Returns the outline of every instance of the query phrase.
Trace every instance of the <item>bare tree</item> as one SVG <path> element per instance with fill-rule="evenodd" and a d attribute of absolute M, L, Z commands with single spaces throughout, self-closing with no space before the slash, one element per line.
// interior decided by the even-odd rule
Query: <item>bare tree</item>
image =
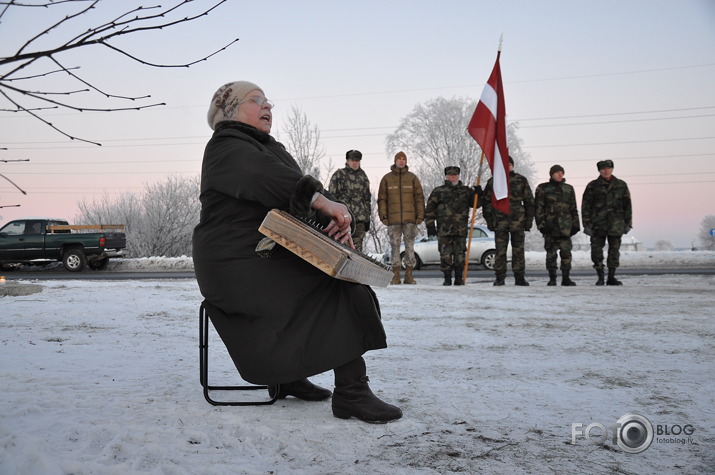
<path fill-rule="evenodd" d="M 703 218 L 701 224 L 701 228 L 698 236 L 705 250 L 715 250 L 715 215 L 708 215 Z"/>
<path fill-rule="evenodd" d="M 321 178 L 320 163 L 325 154 L 324 148 L 320 142 L 320 132 L 317 125 L 312 125 L 307 116 L 300 108 L 292 107 L 283 131 L 287 135 L 287 139 L 284 143 L 287 149 L 295 159 L 304 174 L 312 176 L 320 181 L 324 181 Z"/>
<path fill-rule="evenodd" d="M 104 91 L 100 86 L 84 79 L 78 72 L 81 67 L 68 65 L 62 57 L 67 53 L 93 46 L 103 47 L 143 65 L 160 68 L 185 68 L 204 61 L 238 41 L 234 40 L 225 46 L 202 58 L 181 64 L 159 64 L 150 62 L 118 45 L 118 39 L 139 33 L 158 31 L 195 20 L 206 15 L 228 0 L 215 1 L 207 8 L 185 15 L 193 0 L 176 1 L 166 7 L 158 6 L 127 8 L 123 12 L 88 28 L 79 25 L 93 10 L 102 13 L 101 0 L 0 0 L 0 22 L 4 22 L 12 9 L 35 9 L 38 15 L 45 14 L 58 19 L 52 25 L 38 31 L 32 31 L 32 25 L 43 23 L 33 21 L 27 28 L 27 40 L 14 52 L 0 53 L 0 111 L 27 114 L 70 139 L 101 145 L 95 142 L 72 135 L 42 117 L 45 111 L 53 109 L 66 109 L 79 112 L 86 111 L 102 111 L 137 110 L 164 105 L 163 103 L 146 103 L 150 96 L 123 96 Z M 88 96 L 91 102 L 102 97 L 107 107 L 92 107 L 81 105 L 81 100 Z M 122 105 L 127 103 L 138 103 L 129 107 Z M 55 90 L 58 84 L 65 89 Z"/>

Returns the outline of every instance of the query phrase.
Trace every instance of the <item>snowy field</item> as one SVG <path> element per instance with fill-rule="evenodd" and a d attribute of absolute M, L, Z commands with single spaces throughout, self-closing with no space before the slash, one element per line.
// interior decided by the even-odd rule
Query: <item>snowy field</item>
<path fill-rule="evenodd" d="M 622 276 L 624 287 L 594 287 L 594 276 L 576 278 L 577 287 L 545 287 L 546 278 L 533 278 L 529 288 L 469 282 L 465 287 L 442 287 L 440 278 L 418 278 L 418 285 L 377 288 L 390 348 L 365 355 L 372 387 L 380 397 L 403 408 L 403 419 L 383 426 L 333 418 L 329 402 L 308 403 L 290 398 L 262 407 L 213 407 L 204 400 L 198 378 L 198 308 L 201 298 L 194 280 L 116 281 L 9 281 L 1 286 L 22 288 L 25 295 L 0 297 L 0 474 L 273 474 L 296 473 L 336 474 L 539 473 L 715 473 L 715 276 Z M 625 453 L 613 440 L 612 424 L 624 415 L 639 413 L 651 422 L 654 434 L 651 446 L 638 454 Z M 634 258 L 624 254 L 624 267 L 644 266 L 640 259 L 668 268 L 713 266 L 715 252 L 639 253 Z M 234 384 L 238 377 L 219 340 L 211 333 L 211 383 Z M 187 260 L 147 259 L 118 262 L 115 268 L 175 268 Z M 607 441 L 598 444 L 598 425 L 590 433 L 591 441 L 572 430 L 580 431 L 599 423 L 607 428 Z M 543 269 L 543 253 L 530 253 L 527 265 Z M 313 377 L 314 382 L 332 388 L 332 372 Z"/>

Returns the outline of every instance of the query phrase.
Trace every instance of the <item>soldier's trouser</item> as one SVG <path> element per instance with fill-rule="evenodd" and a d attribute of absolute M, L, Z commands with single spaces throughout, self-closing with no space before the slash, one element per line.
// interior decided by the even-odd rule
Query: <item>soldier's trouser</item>
<path fill-rule="evenodd" d="M 572 263 L 572 242 L 570 237 L 556 237 L 545 235 L 544 238 L 544 247 L 546 251 L 546 270 L 558 270 L 557 259 L 557 252 L 560 253 L 562 271 L 570 271 Z"/>
<path fill-rule="evenodd" d="M 512 253 L 512 269 L 515 274 L 523 274 L 525 271 L 525 257 L 524 253 L 525 231 L 495 231 L 496 258 L 495 259 L 495 273 L 498 278 L 506 278 L 507 251 L 510 237 L 511 237 Z"/>
<path fill-rule="evenodd" d="M 440 270 L 444 272 L 446 271 L 459 270 L 463 269 L 465 261 L 466 245 L 466 239 L 461 236 L 443 236 L 438 238 L 438 248 L 440 255 Z"/>
<path fill-rule="evenodd" d="M 355 226 L 355 230 L 352 234 L 352 239 L 356 249 L 362 251 L 363 249 L 363 244 L 364 238 L 366 234 L 366 226 L 364 222 L 356 222 Z"/>
<path fill-rule="evenodd" d="M 400 244 L 404 237 L 405 249 L 405 257 L 403 261 L 405 267 L 414 267 L 416 263 L 414 255 L 414 243 L 418 229 L 417 225 L 413 223 L 405 223 L 399 224 L 389 225 L 387 231 L 391 247 L 392 265 L 399 265 L 400 248 Z"/>
<path fill-rule="evenodd" d="M 591 257 L 594 269 L 604 269 L 603 261 L 604 259 L 603 251 L 606 241 L 608 241 L 607 268 L 618 268 L 620 255 L 621 236 L 601 235 L 603 236 L 591 236 L 590 240 L 591 246 Z"/>

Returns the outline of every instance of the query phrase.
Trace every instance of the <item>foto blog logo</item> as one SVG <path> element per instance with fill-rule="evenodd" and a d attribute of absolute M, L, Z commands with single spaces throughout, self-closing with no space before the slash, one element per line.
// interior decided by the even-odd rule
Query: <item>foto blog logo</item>
<path fill-rule="evenodd" d="M 608 440 L 609 430 L 610 428 L 611 442 L 621 448 L 626 453 L 636 454 L 644 451 L 650 446 L 653 441 L 654 433 L 653 426 L 647 418 L 639 414 L 630 413 L 623 416 L 614 423 L 606 425 L 599 423 L 592 423 L 583 428 L 583 423 L 571 423 L 571 443 L 576 444 L 577 437 L 584 437 L 594 444 L 604 444 Z"/>

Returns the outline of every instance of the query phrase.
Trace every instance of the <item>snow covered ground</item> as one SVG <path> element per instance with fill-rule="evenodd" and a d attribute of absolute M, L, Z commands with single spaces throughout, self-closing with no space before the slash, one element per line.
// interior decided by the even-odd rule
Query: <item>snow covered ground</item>
<path fill-rule="evenodd" d="M 372 387 L 379 396 L 402 407 L 404 419 L 381 426 L 333 418 L 329 402 L 308 403 L 290 398 L 266 407 L 213 407 L 204 400 L 198 378 L 198 308 L 201 298 L 194 280 L 112 281 L 7 281 L 3 286 L 23 287 L 25 295 L 0 297 L 0 474 L 187 474 L 380 473 L 384 474 L 443 473 L 715 473 L 715 276 L 623 276 L 624 287 L 594 287 L 594 277 L 576 277 L 577 287 L 545 287 L 545 278 L 533 278 L 531 287 L 494 287 L 482 281 L 462 287 L 443 287 L 439 278 L 420 278 L 417 285 L 377 288 L 390 348 L 365 355 Z M 641 252 L 624 254 L 624 267 L 713 267 L 715 252 Z M 625 453 L 613 440 L 612 425 L 622 416 L 639 413 L 652 423 L 653 441 L 644 452 Z M 220 341 L 211 333 L 211 382 L 215 384 L 239 382 Z M 118 260 L 112 269 L 154 268 L 190 269 L 190 259 Z M 599 426 L 592 426 L 591 441 L 579 434 L 593 423 L 607 427 L 607 441 L 598 444 Z M 527 266 L 543 269 L 543 253 L 530 253 Z M 332 388 L 332 373 L 314 376 L 314 382 Z"/>

